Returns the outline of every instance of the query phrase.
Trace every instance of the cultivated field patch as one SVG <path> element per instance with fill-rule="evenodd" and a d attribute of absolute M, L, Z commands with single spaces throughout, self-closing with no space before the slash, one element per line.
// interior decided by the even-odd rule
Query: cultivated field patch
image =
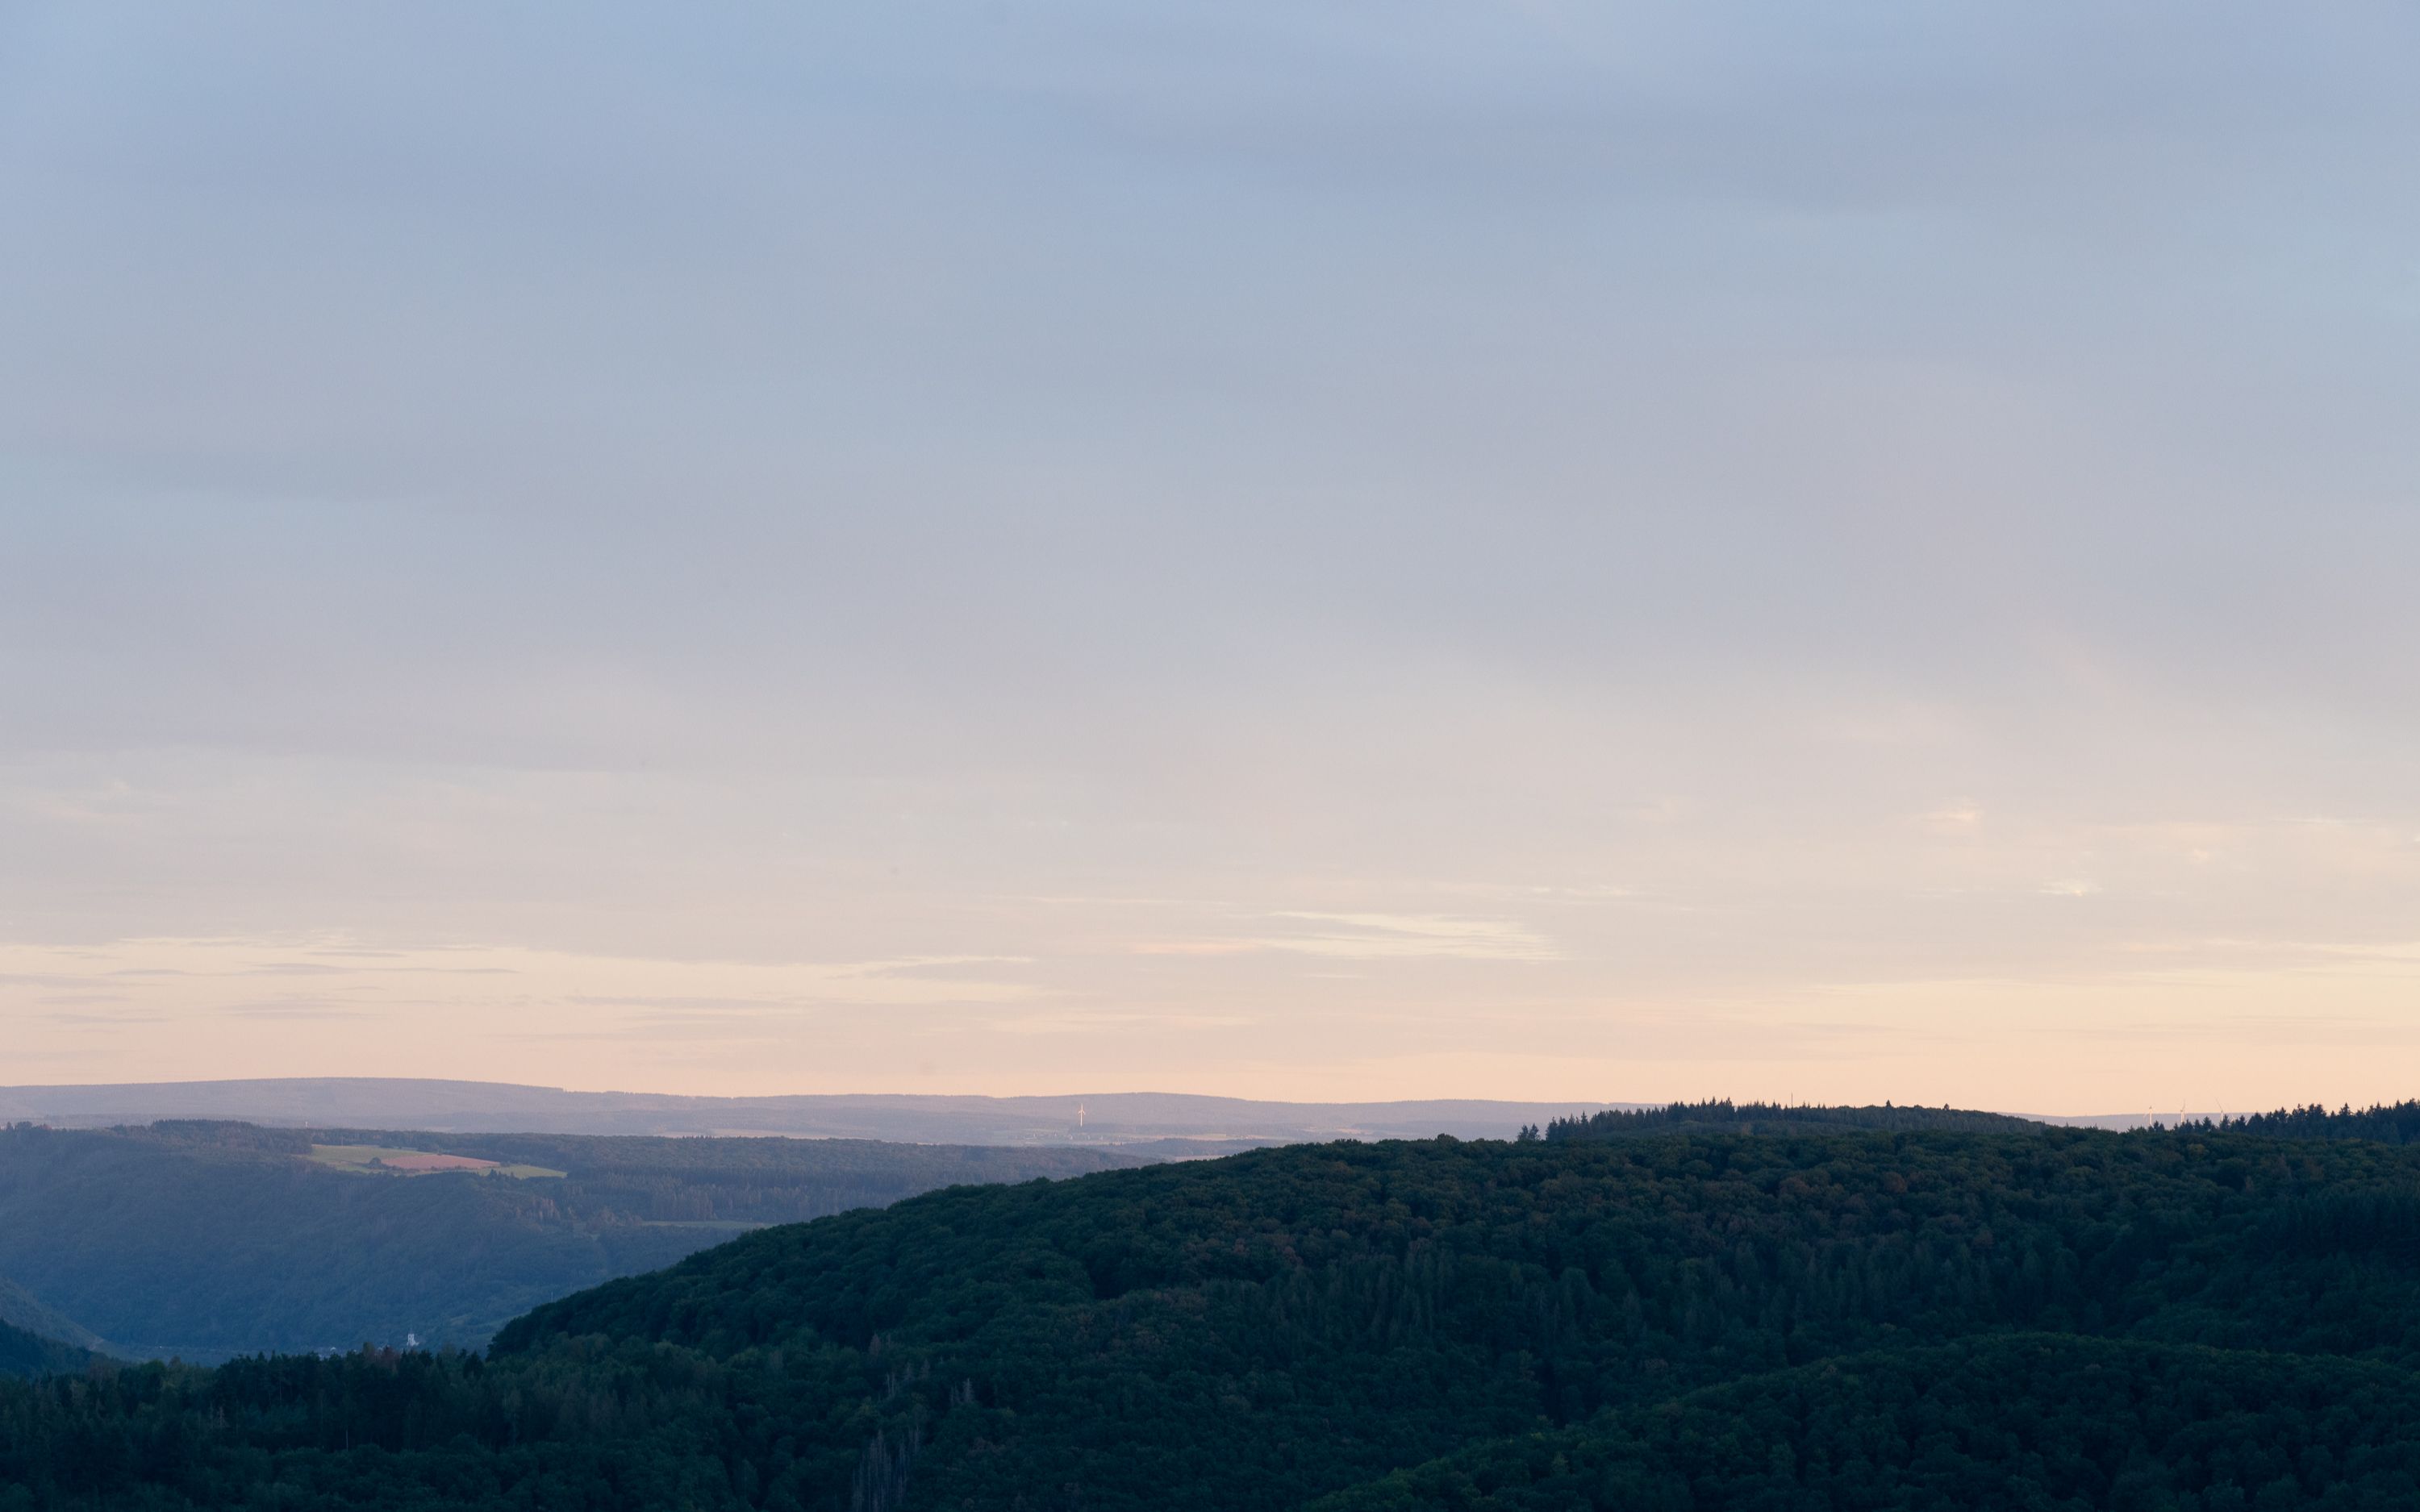
<path fill-rule="evenodd" d="M 465 1172 L 520 1179 L 566 1177 L 565 1171 L 530 1165 L 507 1164 L 434 1151 L 364 1145 L 313 1145 L 309 1159 L 331 1168 L 364 1174 L 418 1176 L 450 1172 Z"/>

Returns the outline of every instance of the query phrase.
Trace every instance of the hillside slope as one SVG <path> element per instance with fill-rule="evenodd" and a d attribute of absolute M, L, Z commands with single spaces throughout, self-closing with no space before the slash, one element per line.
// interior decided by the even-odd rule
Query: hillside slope
<path fill-rule="evenodd" d="M 1132 1164 L 1136 1157 L 1094 1149 L 992 1150 L 838 1141 L 432 1136 L 406 1132 L 262 1130 L 240 1124 L 192 1123 L 112 1131 L 0 1130 L 0 1268 L 46 1304 L 128 1351 L 208 1361 L 245 1352 L 426 1342 L 480 1346 L 499 1325 L 533 1305 L 615 1276 L 659 1267 L 751 1227 L 876 1205 L 954 1182 L 1071 1175 Z M 530 1180 L 462 1174 L 411 1177 L 354 1174 L 313 1163 L 314 1143 L 399 1146 L 549 1166 L 568 1176 Z"/>
<path fill-rule="evenodd" d="M 585 1335 L 677 1344 L 716 1359 L 804 1350 L 936 1384 L 864 1419 L 891 1435 L 924 1434 L 916 1480 L 939 1504 L 985 1504 L 1004 1486 L 1081 1484 L 1098 1504 L 1272 1508 L 1432 1445 L 1519 1429 L 1833 1354 L 2015 1327 L 2420 1361 L 2420 1277 L 2402 1263 L 2417 1165 L 2396 1150 L 2044 1132 L 2019 1135 L 1708 1136 L 1602 1143 L 1344 1146 L 1267 1151 L 1201 1166 L 1119 1173 L 1071 1185 L 949 1192 L 880 1212 L 749 1237 L 673 1268 L 544 1307 L 498 1336 L 505 1352 Z"/>
<path fill-rule="evenodd" d="M 0 1322 L 32 1335 L 88 1351 L 107 1352 L 108 1347 L 103 1339 L 42 1302 L 21 1285 L 4 1275 L 0 1275 Z"/>

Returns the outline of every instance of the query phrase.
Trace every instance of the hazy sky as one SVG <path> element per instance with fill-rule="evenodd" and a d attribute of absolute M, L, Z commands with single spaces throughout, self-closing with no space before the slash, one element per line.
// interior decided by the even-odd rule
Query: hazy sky
<path fill-rule="evenodd" d="M 0 3 L 0 1083 L 370 1072 L 693 1091 L 1171 1089 L 1281 1097 L 1767 1095 L 2102 1113 L 2420 1094 L 2420 12 L 2408 6 L 1316 3 L 145 6 Z"/>

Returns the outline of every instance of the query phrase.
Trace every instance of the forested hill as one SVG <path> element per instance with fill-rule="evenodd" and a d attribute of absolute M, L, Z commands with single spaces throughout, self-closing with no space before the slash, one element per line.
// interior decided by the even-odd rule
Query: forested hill
<path fill-rule="evenodd" d="M 656 1268 L 752 1228 L 885 1203 L 950 1183 L 1072 1175 L 1137 1164 L 1139 1156 L 1092 1149 L 995 1149 L 830 1140 L 434 1135 L 406 1132 L 262 1129 L 223 1122 L 179 1122 L 114 1131 L 0 1128 L 0 1271 L 50 1311 L 13 1317 L 0 1288 L 0 1319 L 46 1334 L 61 1314 L 123 1350 L 209 1361 L 245 1352 L 427 1342 L 481 1347 L 495 1328 L 532 1306 L 613 1277 Z M 492 1162 L 528 1175 L 401 1174 L 377 1151 L 414 1150 Z"/>
<path fill-rule="evenodd" d="M 926 1509 L 1277 1512 L 1362 1485 L 1371 1496 L 1429 1498 L 1439 1477 L 1603 1468 L 1600 1442 L 1660 1434 L 1649 1469 L 1714 1489 L 1693 1505 L 2161 1507 L 2192 1512 L 2240 1506 L 2261 1462 L 2218 1452 L 2264 1412 L 2309 1414 L 2275 1433 L 2305 1494 L 2376 1506 L 2420 1435 L 2409 1374 L 2420 1362 L 2420 1152 L 2371 1143 L 2041 1129 L 2022 1134 L 1925 1133 L 1312 1146 L 1019 1186 L 962 1187 L 746 1238 L 539 1309 L 503 1332 L 490 1357 L 414 1355 L 246 1363 L 208 1373 L 143 1366 L 39 1393 L 0 1389 L 0 1477 L 48 1507 L 237 1505 L 274 1482 L 282 1505 Z M 1952 1492 L 2032 1455 L 2058 1498 L 1968 1502 Z M 2071 1444 L 2041 1421 L 2081 1399 L 2118 1418 L 2103 1437 Z M 1720 1437 L 1752 1450 L 1762 1488 L 1723 1492 Z M 2017 1349 L 2013 1334 L 2053 1335 L 2043 1358 L 1938 1351 Z M 1864 1475 L 1857 1456 L 1890 1496 L 1835 1497 Z M 1538 1434 L 1579 1434 L 1532 1464 Z M 1452 1455 L 1428 1480 L 1377 1484 Z M 2239 1396 L 2196 1395 L 2233 1374 Z M 2206 1369 L 2200 1349 L 2245 1352 Z"/>
<path fill-rule="evenodd" d="M 1549 1122 L 1544 1134 L 1548 1140 L 1586 1140 L 1680 1134 L 1722 1133 L 1766 1134 L 1812 1134 L 1862 1130 L 1900 1132 L 1942 1131 L 2013 1133 L 2045 1128 L 2036 1121 L 2009 1115 L 1942 1107 L 1794 1105 L 1713 1100 L 1699 1103 L 1676 1103 L 1660 1108 L 1611 1109 Z"/>

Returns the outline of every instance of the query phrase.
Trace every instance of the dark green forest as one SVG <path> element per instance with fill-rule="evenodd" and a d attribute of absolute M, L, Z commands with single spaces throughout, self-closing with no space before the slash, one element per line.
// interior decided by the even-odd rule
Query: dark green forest
<path fill-rule="evenodd" d="M 2332 1113 L 2319 1104 L 2251 1115 L 2179 1123 L 2182 1131 L 2242 1133 L 2286 1138 L 2319 1139 L 2359 1139 L 2398 1145 L 2420 1142 L 2420 1101 L 2408 1101 L 2393 1104 L 2378 1104 L 2358 1111 L 2347 1105 Z"/>
<path fill-rule="evenodd" d="M 1916 1131 L 1307 1146 L 1048 1182 L 964 1188 L 744 1236 L 657 1273 L 617 1280 L 539 1308 L 499 1333 L 491 1350 L 102 1368 L 0 1391 L 0 1509 L 226 1506 L 1261 1509 L 1438 1506 L 2223 1508 L 2411 1506 L 2420 1424 L 2420 1152 L 2364 1139 L 2284 1140 L 2221 1130 L 2113 1134 L 2033 1127 L 2024 1134 Z"/>
<path fill-rule="evenodd" d="M 432 1134 L 386 1131 L 265 1129 L 227 1122 L 169 1122 L 133 1129 L 63 1132 L 29 1125 L 0 1128 L 0 1274 L 118 1350 L 214 1361 L 236 1353 L 423 1341 L 481 1347 L 498 1326 L 534 1305 L 613 1277 L 655 1269 L 750 1228 L 878 1205 L 952 1183 L 1072 1175 L 1132 1164 L 1136 1158 L 1104 1149 L 894 1145 L 871 1141 Z M 566 1170 L 566 1178 L 526 1180 L 467 1174 L 365 1175 L 317 1166 L 306 1158 L 314 1142 L 416 1148 Z M 0 1320 L 40 1326 L 0 1304 Z"/>
<path fill-rule="evenodd" d="M 1641 1109 L 1612 1109 L 1549 1122 L 1543 1137 L 1551 1140 L 1582 1140 L 1693 1133 L 1732 1133 L 1768 1134 L 1833 1133 L 1846 1130 L 2017 1132 L 2046 1127 L 2032 1120 L 1996 1113 L 1914 1106 L 1834 1106 L 1734 1103 L 1727 1099 Z"/>
<path fill-rule="evenodd" d="M 2367 1362 L 2053 1335 L 1996 1335 L 1935 1348 L 1854 1354 L 1754 1377 L 1570 1429 L 1503 1439 L 1317 1502 L 1314 1512 L 1652 1512 L 1708 1507 L 1883 1509 L 1955 1508 L 1984 1512 L 2107 1506 L 2223 1512 L 2304 1506 L 2389 1511 L 2420 1504 L 2420 1377 Z"/>

